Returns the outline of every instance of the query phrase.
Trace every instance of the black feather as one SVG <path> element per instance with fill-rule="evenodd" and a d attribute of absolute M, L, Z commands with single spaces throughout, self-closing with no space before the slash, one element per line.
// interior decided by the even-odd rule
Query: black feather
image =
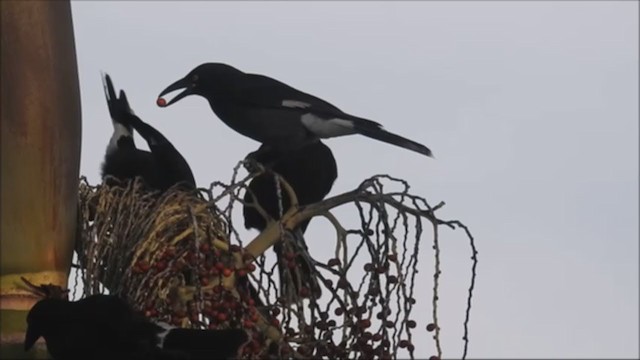
<path fill-rule="evenodd" d="M 249 337 L 246 331 L 238 329 L 204 330 L 176 328 L 170 331 L 163 341 L 162 348 L 166 350 L 170 350 L 182 352 L 188 354 L 191 360 L 227 359 L 236 357 L 240 348 L 249 341 Z"/>
<path fill-rule="evenodd" d="M 220 63 L 205 63 L 195 68 L 186 76 L 166 88 L 159 94 L 162 96 L 178 89 L 186 89 L 167 104 L 172 104 L 189 95 L 198 95 L 206 98 L 215 114 L 228 126 L 243 135 L 275 148 L 297 149 L 320 138 L 327 138 L 355 134 L 360 134 L 430 156 L 432 152 L 426 147 L 416 142 L 386 131 L 376 122 L 351 115 L 342 111 L 335 106 L 324 100 L 304 92 L 275 79 L 262 75 L 245 73 L 229 65 Z M 319 125 L 324 121 L 328 122 L 334 119 L 348 119 L 354 126 L 329 126 L 321 131 L 303 122 L 303 116 L 309 114 L 316 116 Z M 284 102 L 296 102 L 301 106 L 285 106 Z"/>
<path fill-rule="evenodd" d="M 284 178 L 295 192 L 299 205 L 303 206 L 321 201 L 330 191 L 337 176 L 337 166 L 331 150 L 322 142 L 316 141 L 296 151 L 283 152 L 263 145 L 259 150 L 250 156 Z M 285 188 L 281 186 L 281 200 L 278 196 L 274 175 L 267 173 L 253 177 L 244 196 L 245 203 L 257 202 L 271 218 L 278 219 L 290 208 L 291 202 Z M 308 256 L 304 256 L 308 250 L 302 235 L 306 230 L 310 220 L 305 220 L 291 235 L 296 252 L 302 253 L 295 258 L 297 266 L 303 277 L 300 281 L 302 285 L 308 287 L 316 296 L 320 296 L 320 288 L 314 280 L 315 267 Z M 246 228 L 253 228 L 261 231 L 266 228 L 267 223 L 263 216 L 253 207 L 245 205 L 243 211 Z M 285 276 L 284 245 L 279 242 L 274 247 L 277 256 L 282 286 L 280 290 L 285 290 L 288 282 L 283 281 Z M 299 282 L 292 273 L 294 286 Z M 296 286 L 295 294 L 300 290 Z"/>
<path fill-rule="evenodd" d="M 49 354 L 56 360 L 107 359 L 172 360 L 223 359 L 236 356 L 241 347 L 248 339 L 247 333 L 240 329 L 212 330 L 180 329 L 176 328 L 170 329 L 161 345 L 159 334 L 166 329 L 151 322 L 138 312 L 134 311 L 124 300 L 112 295 L 93 295 L 75 302 L 52 298 L 44 299 L 35 304 L 27 316 L 27 328 L 25 340 L 25 350 L 29 350 L 39 337 L 44 337 Z"/>
<path fill-rule="evenodd" d="M 137 149 L 133 140 L 133 134 L 122 136 L 116 141 L 117 149 L 108 149 L 102 168 L 102 176 L 104 181 L 109 175 L 121 181 L 130 180 L 140 176 L 150 188 L 157 190 L 164 191 L 177 184 L 181 184 L 188 189 L 195 188 L 195 182 L 192 171 L 184 158 L 174 146 L 158 131 L 135 115 L 130 108 L 125 92 L 121 89 L 120 96 L 116 98 L 114 86 L 109 75 L 104 74 L 104 80 L 105 86 L 105 94 L 110 114 L 113 122 L 129 130 L 134 129 L 145 139 L 151 152 Z"/>

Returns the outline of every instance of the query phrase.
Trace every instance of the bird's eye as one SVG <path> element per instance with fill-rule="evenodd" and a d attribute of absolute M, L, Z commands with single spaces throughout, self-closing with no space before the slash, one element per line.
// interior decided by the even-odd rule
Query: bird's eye
<path fill-rule="evenodd" d="M 193 74 L 195 75 L 192 75 L 192 82 L 194 83 L 198 81 L 199 80 L 199 76 L 197 74 Z"/>

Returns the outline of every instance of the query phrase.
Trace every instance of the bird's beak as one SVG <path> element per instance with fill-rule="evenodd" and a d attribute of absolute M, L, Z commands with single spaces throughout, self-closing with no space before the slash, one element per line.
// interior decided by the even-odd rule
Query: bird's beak
<path fill-rule="evenodd" d="M 27 351 L 32 348 L 36 341 L 40 338 L 40 334 L 38 332 L 33 326 L 29 326 L 27 329 L 24 344 L 24 350 Z"/>
<path fill-rule="evenodd" d="M 186 77 L 177 81 L 170 85 L 162 91 L 159 95 L 159 100 L 162 96 L 174 91 L 181 89 L 186 89 L 180 93 L 172 99 L 166 103 L 160 106 L 164 107 L 168 106 L 174 103 L 187 96 L 192 94 L 193 84 Z"/>

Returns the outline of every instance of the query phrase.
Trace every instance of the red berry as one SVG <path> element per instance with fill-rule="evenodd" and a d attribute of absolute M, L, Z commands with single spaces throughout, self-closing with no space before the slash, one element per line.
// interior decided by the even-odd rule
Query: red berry
<path fill-rule="evenodd" d="M 217 320 L 221 322 L 223 322 L 227 320 L 227 314 L 222 312 L 217 314 Z"/>
<path fill-rule="evenodd" d="M 431 323 L 427 325 L 426 330 L 430 332 L 434 331 L 436 327 L 435 324 Z"/>
<path fill-rule="evenodd" d="M 148 261 L 144 260 L 140 260 L 138 263 L 138 265 L 140 269 L 142 272 L 146 272 L 150 269 L 150 265 L 149 265 Z"/>
<path fill-rule="evenodd" d="M 374 270 L 374 268 L 373 264 L 369 263 L 366 263 L 364 266 L 364 270 L 368 272 L 370 272 Z"/>
<path fill-rule="evenodd" d="M 226 268 L 223 270 L 223 274 L 226 278 L 227 277 L 231 276 L 232 272 L 232 270 L 228 268 Z"/>
<path fill-rule="evenodd" d="M 301 287 L 299 290 L 299 296 L 303 298 L 306 298 L 310 296 L 310 290 L 306 287 Z"/>
<path fill-rule="evenodd" d="M 159 97 L 156 102 L 159 107 L 165 107 L 167 103 L 165 99 L 160 97 Z"/>
<path fill-rule="evenodd" d="M 413 320 L 408 320 L 407 323 L 406 322 L 408 328 L 415 328 L 417 325 L 415 321 Z"/>
<path fill-rule="evenodd" d="M 331 267 L 335 266 L 339 266 L 341 262 L 340 261 L 340 260 L 336 258 L 333 258 L 328 261 L 327 265 Z"/>
<path fill-rule="evenodd" d="M 303 332 L 307 334 L 312 334 L 314 331 L 313 327 L 309 325 L 307 325 L 303 328 Z"/>
<path fill-rule="evenodd" d="M 371 326 L 371 321 L 367 319 L 362 319 L 364 320 L 360 320 L 358 324 L 361 328 L 367 328 Z"/>
<path fill-rule="evenodd" d="M 411 343 L 407 340 L 401 340 L 398 344 L 399 347 L 401 348 L 405 348 L 409 346 L 410 344 Z"/>

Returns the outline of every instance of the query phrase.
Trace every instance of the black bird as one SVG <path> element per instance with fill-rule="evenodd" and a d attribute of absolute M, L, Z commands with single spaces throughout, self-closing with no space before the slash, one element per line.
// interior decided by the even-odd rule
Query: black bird
<path fill-rule="evenodd" d="M 24 345 L 25 350 L 29 350 L 40 337 L 44 338 L 50 355 L 56 360 L 99 359 L 182 360 L 227 358 L 236 356 L 240 347 L 249 340 L 246 331 L 239 329 L 213 330 L 181 329 L 162 326 L 151 322 L 141 314 L 134 311 L 124 300 L 112 295 L 93 295 L 75 302 L 52 298 L 43 299 L 34 305 L 27 316 L 27 328 Z"/>
<path fill-rule="evenodd" d="M 159 106 L 168 106 L 189 95 L 199 95 L 207 99 L 213 111 L 223 122 L 236 131 L 263 144 L 273 147 L 299 148 L 304 144 L 320 138 L 328 138 L 359 133 L 368 137 L 402 147 L 432 157 L 431 150 L 421 144 L 384 130 L 381 124 L 370 120 L 348 114 L 324 100 L 303 92 L 272 78 L 262 75 L 245 73 L 229 65 L 220 63 L 205 63 L 197 67 L 184 77 L 170 85 L 160 93 L 158 101 Z M 161 96 L 180 89 L 185 89 L 167 103 Z"/>
<path fill-rule="evenodd" d="M 335 159 L 330 149 L 319 140 L 294 151 L 280 151 L 275 148 L 269 149 L 264 145 L 257 151 L 249 155 L 253 159 L 285 179 L 294 191 L 300 206 L 311 204 L 322 200 L 330 191 L 337 176 L 337 167 Z M 276 220 L 290 208 L 290 197 L 282 185 L 279 199 L 274 175 L 266 172 L 253 178 L 249 184 L 244 196 L 245 205 L 243 211 L 246 229 L 252 228 L 262 231 L 267 227 L 267 221 L 255 208 L 249 205 L 254 201 L 258 203 L 270 217 Z M 293 240 L 291 244 L 296 248 L 293 252 L 298 254 L 295 258 L 295 265 L 301 275 L 300 284 L 310 290 L 312 295 L 317 298 L 322 293 L 314 275 L 316 270 L 307 252 L 307 247 L 303 237 L 310 220 L 305 220 L 293 233 Z M 278 242 L 274 247 L 278 260 L 281 290 L 284 294 L 288 293 L 289 283 L 286 279 L 286 273 L 290 274 L 296 296 L 301 291 L 295 273 L 286 271 L 284 243 Z"/>
<path fill-rule="evenodd" d="M 106 99 L 114 128 L 114 132 L 108 145 L 102 169 L 102 178 L 108 182 L 107 176 L 112 176 L 122 181 L 141 177 L 149 188 L 163 192 L 176 184 L 180 184 L 186 189 L 191 189 L 196 187 L 192 171 L 184 158 L 174 146 L 157 130 L 144 122 L 134 114 L 129 105 L 125 92 L 121 90 L 117 98 L 110 76 L 105 74 L 103 80 Z M 133 128 L 147 141 L 150 151 L 141 150 L 136 148 L 133 136 Z"/>

